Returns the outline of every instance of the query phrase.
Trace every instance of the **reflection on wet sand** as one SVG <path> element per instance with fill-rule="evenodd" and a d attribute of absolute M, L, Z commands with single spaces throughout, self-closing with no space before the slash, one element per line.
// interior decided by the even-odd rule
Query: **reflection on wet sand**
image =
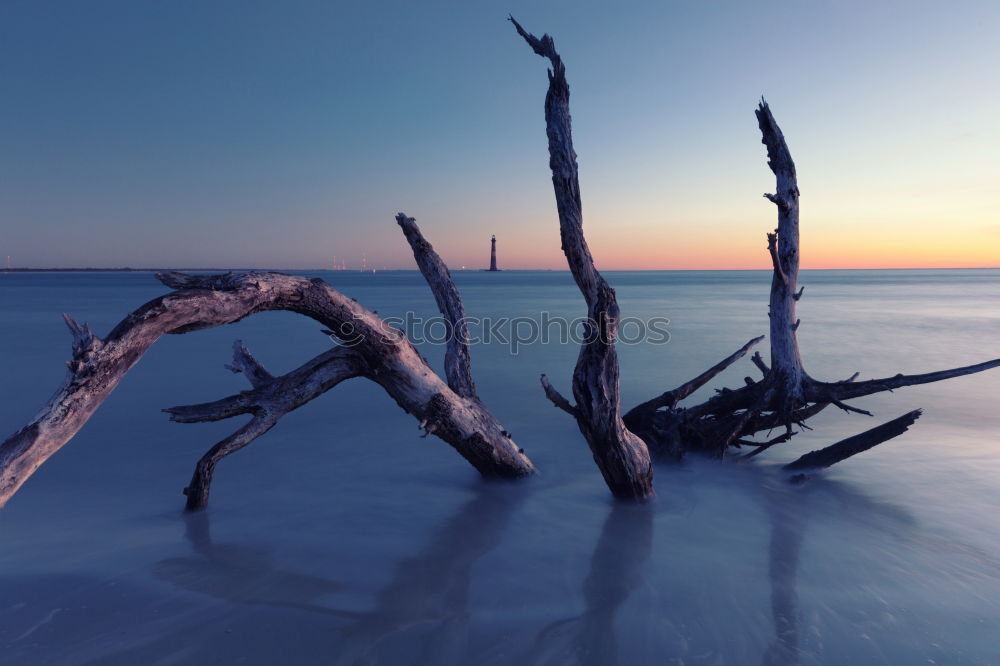
<path fill-rule="evenodd" d="M 154 576 L 179 588 L 203 594 L 235 604 L 278 606 L 341 616 L 353 614 L 330 608 L 320 603 L 321 599 L 340 590 L 343 585 L 325 578 L 282 570 L 276 567 L 269 553 L 263 550 L 231 544 L 215 544 L 211 538 L 208 512 L 185 514 L 185 536 L 196 556 L 163 559 L 154 566 Z"/>
<path fill-rule="evenodd" d="M 768 572 L 771 589 L 771 608 L 775 631 L 775 639 L 765 651 L 762 662 L 763 666 L 795 666 L 800 663 L 798 596 L 796 592 L 796 580 L 799 564 L 804 525 L 803 502 L 792 502 L 789 493 L 765 488 L 763 501 L 766 507 L 770 525 L 769 564 Z"/>
<path fill-rule="evenodd" d="M 398 563 L 388 584 L 376 596 L 374 609 L 365 613 L 339 610 L 321 601 L 342 588 L 341 583 L 323 578 L 277 569 L 268 554 L 260 550 L 213 542 L 209 530 L 209 513 L 187 515 L 185 535 L 196 556 L 162 560 L 153 568 L 156 577 L 177 587 L 207 595 L 231 604 L 285 608 L 336 618 L 336 625 L 326 625 L 319 640 L 310 630 L 312 656 L 322 655 L 326 663 L 403 663 L 416 664 L 461 663 L 461 657 L 470 646 L 466 645 L 467 624 L 471 613 L 468 599 L 472 568 L 479 559 L 500 543 L 507 526 L 526 492 L 498 484 L 479 486 L 473 497 L 429 537 L 423 549 Z M 106 663 L 122 663 L 151 656 L 165 643 L 191 642 L 190 628 L 184 628 L 151 644 L 129 650 Z M 188 651 L 193 664 L 205 655 L 203 650 Z M 208 641 L 200 647 L 211 651 Z"/>
<path fill-rule="evenodd" d="M 191 553 L 154 563 L 152 576 L 175 592 L 124 577 L 104 581 L 0 580 L 0 596 L 18 605 L 0 609 L 0 664 L 42 664 L 52 655 L 65 662 L 94 664 L 229 663 L 240 657 L 245 663 L 426 664 L 614 664 L 618 663 L 713 664 L 738 662 L 778 666 L 826 663 L 844 656 L 832 639 L 824 649 L 820 639 L 868 632 L 877 637 L 883 616 L 847 615 L 835 600 L 799 595 L 798 580 L 819 575 L 811 567 L 803 577 L 800 561 L 839 576 L 839 563 L 818 561 L 804 540 L 806 526 L 814 549 L 823 549 L 833 535 L 878 533 L 897 545 L 918 542 L 914 547 L 948 557 L 968 551 L 978 567 L 997 567 L 984 553 L 922 532 L 904 509 L 867 497 L 849 485 L 818 478 L 801 487 L 763 473 L 744 486 L 703 493 L 704 507 L 680 518 L 664 512 L 665 503 L 638 505 L 615 503 L 607 509 L 596 543 L 577 568 L 569 565 L 562 581 L 552 581 L 553 569 L 486 555 L 516 534 L 535 513 L 520 511 L 521 502 L 532 497 L 521 487 L 489 484 L 479 487 L 437 528 L 408 536 L 398 547 L 418 539 L 423 545 L 396 563 L 367 608 L 337 608 L 359 590 L 345 581 L 291 570 L 265 549 L 215 542 L 210 533 L 210 513 L 184 516 L 183 529 Z M 737 500 L 756 502 L 769 522 L 763 533 L 754 517 L 754 525 L 729 544 L 750 546 L 735 553 L 747 564 L 735 573 L 713 568 L 731 561 L 719 555 L 712 533 L 718 526 L 698 521 L 721 514 L 715 502 Z M 494 595 L 504 579 L 518 582 L 516 605 L 500 604 L 494 623 L 489 605 L 471 596 L 471 588 Z M 664 551 L 652 557 L 655 516 L 674 523 L 661 540 Z M 699 556 L 713 558 L 682 567 L 669 566 L 667 558 Z M 578 588 L 583 607 L 570 617 L 574 595 L 565 593 Z M 342 571 L 339 560 L 323 565 L 327 571 Z M 761 562 L 761 537 L 767 538 L 766 563 Z M 712 550 L 684 546 L 690 539 Z M 738 520 L 719 524 L 738 530 Z M 890 550 L 872 557 L 892 557 Z"/>
<path fill-rule="evenodd" d="M 803 484 L 790 483 L 782 476 L 765 479 L 760 487 L 760 500 L 765 509 L 770 525 L 768 572 L 770 587 L 771 614 L 774 627 L 774 639 L 765 650 L 762 660 L 763 666 L 799 666 L 805 659 L 814 664 L 822 662 L 821 645 L 807 651 L 803 646 L 797 581 L 804 533 L 812 518 L 828 521 L 833 515 L 852 523 L 867 524 L 901 539 L 911 539 L 916 522 L 907 511 L 894 505 L 874 500 L 850 485 L 823 478 L 812 479 Z M 832 501 L 833 510 L 817 511 L 813 505 L 813 498 L 819 501 Z"/>
<path fill-rule="evenodd" d="M 615 624 L 618 611 L 644 579 L 652 548 L 653 526 L 653 508 L 651 504 L 635 504 L 616 502 L 609 511 L 591 559 L 589 570 L 582 587 L 585 609 L 581 615 L 553 623 L 539 632 L 523 663 L 608 665 L 619 663 L 619 646 Z M 572 642 L 568 647 L 558 637 L 568 632 Z"/>
<path fill-rule="evenodd" d="M 527 494 L 524 488 L 489 483 L 479 488 L 473 498 L 464 504 L 457 513 L 433 533 L 421 550 L 398 564 L 390 581 L 377 596 L 375 608 L 345 628 L 335 657 L 339 663 L 375 663 L 440 664 L 462 663 L 462 656 L 470 647 L 466 643 L 469 616 L 469 590 L 473 565 L 500 543 L 511 518 Z M 417 642 L 408 642 L 406 638 L 412 634 L 420 635 Z"/>

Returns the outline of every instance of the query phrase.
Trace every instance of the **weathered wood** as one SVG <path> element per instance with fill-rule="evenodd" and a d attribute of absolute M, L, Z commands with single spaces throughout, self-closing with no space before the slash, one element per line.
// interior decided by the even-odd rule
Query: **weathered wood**
<path fill-rule="evenodd" d="M 171 420 L 184 423 L 214 421 L 248 413 L 253 415 L 251 421 L 214 446 L 198 461 L 191 482 L 183 491 L 187 497 L 186 510 L 201 510 L 207 506 L 214 469 L 220 460 L 244 447 L 269 430 L 286 414 L 313 400 L 347 379 L 366 375 L 367 365 L 360 353 L 353 348 L 337 347 L 321 354 L 291 372 L 276 378 L 267 373 L 268 379 L 261 379 L 261 373 L 266 372 L 240 340 L 234 344 L 234 358 L 233 367 L 253 368 L 244 373 L 258 378 L 250 381 L 254 388 L 223 400 L 195 405 L 168 408 L 163 410 L 171 415 Z"/>
<path fill-rule="evenodd" d="M 803 404 L 802 385 L 805 376 L 797 340 L 798 319 L 796 313 L 799 265 L 799 192 L 795 166 L 783 135 L 766 103 L 763 99 L 755 112 L 768 156 L 768 164 L 776 178 L 776 192 L 763 195 L 774 203 L 778 210 L 778 226 L 774 234 L 768 234 L 768 248 L 772 259 L 773 271 L 769 305 L 771 362 L 768 380 L 769 388 L 774 390 L 778 410 L 787 415 L 786 423 L 790 429 L 790 413 Z"/>
<path fill-rule="evenodd" d="M 642 413 L 654 411 L 663 407 L 675 408 L 679 402 L 693 393 L 745 355 L 757 344 L 764 339 L 764 335 L 751 340 L 738 350 L 696 377 L 679 386 L 635 407 L 626 414 L 626 420 L 631 416 L 637 416 Z"/>
<path fill-rule="evenodd" d="M 565 67 L 549 34 L 539 39 L 526 31 L 511 17 L 514 27 L 536 53 L 551 62 L 545 112 L 553 186 L 555 192 L 563 250 L 575 280 L 588 305 L 589 319 L 593 327 L 580 353 L 573 381 L 574 405 L 555 390 L 543 374 L 542 383 L 547 398 L 576 419 L 613 494 L 623 497 L 647 497 L 645 462 L 650 451 L 663 458 L 678 460 L 688 451 L 698 451 L 722 458 L 729 447 L 755 446 L 750 458 L 793 437 L 792 425 L 807 428 L 805 421 L 831 404 L 849 412 L 871 415 L 865 410 L 846 404 L 845 400 L 896 387 L 941 380 L 1000 366 L 1000 360 L 934 373 L 857 382 L 820 382 L 811 378 L 805 370 L 796 337 L 800 323 L 795 310 L 804 290 L 798 283 L 800 260 L 799 197 L 796 168 L 786 141 L 767 103 L 762 100 L 755 112 L 776 184 L 776 192 L 763 195 L 777 207 L 778 221 L 776 231 L 767 234 L 767 248 L 773 266 L 769 302 L 770 366 L 757 353 L 751 358 L 764 377 L 757 382 L 748 377 L 740 388 L 723 390 L 701 404 L 682 409 L 677 404 L 747 353 L 759 338 L 690 381 L 636 406 L 620 418 L 619 381 L 614 339 L 619 313 L 614 293 L 596 269 L 582 230 L 582 210 L 576 155 L 573 149 Z M 784 427 L 785 433 L 760 442 L 745 439 L 775 427 Z"/>
<path fill-rule="evenodd" d="M 183 492 L 186 496 L 186 511 L 202 510 L 207 506 L 215 467 L 221 459 L 243 448 L 275 426 L 280 416 L 266 412 L 255 416 L 246 424 L 211 448 L 198 462 L 190 482 Z"/>
<path fill-rule="evenodd" d="M 645 443 L 625 426 L 620 415 L 619 369 L 615 345 L 615 338 L 619 321 L 619 309 L 614 291 L 597 270 L 583 232 L 582 206 L 575 151 L 573 147 L 568 85 L 562 60 L 555 48 L 553 39 L 547 34 L 540 39 L 527 32 L 510 16 L 518 33 L 537 54 L 548 59 L 551 64 L 548 90 L 545 102 L 545 115 L 552 180 L 559 220 L 562 247 L 574 279 L 588 306 L 587 329 L 573 376 L 573 387 L 577 423 L 609 488 L 616 497 L 641 500 L 654 497 L 651 460 Z"/>
<path fill-rule="evenodd" d="M 904 433 L 922 415 L 922 410 L 917 409 L 886 423 L 841 441 L 819 450 L 813 451 L 784 466 L 785 470 L 792 471 L 825 468 L 842 461 L 852 456 L 870 449 L 879 444 Z"/>
<path fill-rule="evenodd" d="M 836 382 L 818 382 L 805 371 L 798 346 L 796 305 L 804 290 L 797 285 L 799 266 L 799 193 L 795 166 L 783 135 L 768 105 L 763 100 L 755 111 L 768 157 L 768 163 L 776 178 L 776 193 L 764 195 L 778 208 L 778 228 L 767 236 L 767 247 L 772 263 L 772 280 L 769 303 L 771 362 L 769 366 L 756 352 L 751 359 L 764 376 L 758 381 L 747 378 L 744 385 L 734 389 L 723 389 L 703 403 L 683 409 L 677 409 L 678 390 L 669 391 L 627 412 L 624 419 L 627 426 L 645 440 L 651 451 L 664 458 L 679 459 L 688 451 L 698 451 L 721 457 L 729 446 L 755 446 L 754 450 L 742 458 L 750 458 L 790 439 L 793 434 L 792 424 L 807 428 L 805 421 L 831 404 L 847 412 L 871 415 L 869 411 L 847 404 L 846 400 L 905 386 L 933 382 L 1000 367 L 1000 359 L 974 365 L 918 375 L 897 375 L 893 377 L 856 382 L 857 373 L 847 380 Z M 785 427 L 785 433 L 760 442 L 752 441 L 745 438 L 776 427 Z M 710 379 L 718 364 L 701 375 Z M 744 354 L 738 352 L 730 359 L 735 360 Z M 891 428 L 876 433 L 891 433 Z"/>
<path fill-rule="evenodd" d="M 470 338 L 462 300 L 451 278 L 448 268 L 421 233 L 414 218 L 398 213 L 396 219 L 413 251 L 414 257 L 421 272 L 430 287 L 440 311 L 447 323 L 448 333 L 445 361 L 445 372 L 449 387 L 459 395 L 468 398 L 477 398 L 471 367 Z"/>
<path fill-rule="evenodd" d="M 764 361 L 759 352 L 755 352 L 751 358 L 752 362 L 756 365 L 761 372 L 763 376 L 767 376 L 770 369 Z"/>
<path fill-rule="evenodd" d="M 318 356 L 301 367 L 276 380 L 259 364 L 241 342 L 235 344 L 233 364 L 228 368 L 246 373 L 256 390 L 211 403 L 167 409 L 173 420 L 188 422 L 226 418 L 235 414 L 234 404 L 256 415 L 251 422 L 212 448 L 198 463 L 190 484 L 185 490 L 188 511 L 204 508 L 207 504 L 214 467 L 221 459 L 245 446 L 272 427 L 282 416 L 324 393 L 343 380 L 359 376 L 367 376 L 367 367 L 362 356 L 353 348 L 339 347 Z M 471 372 L 471 357 L 467 324 L 461 299 L 445 264 L 422 235 L 413 218 L 399 212 L 396 219 L 413 251 L 419 267 L 434 295 L 439 309 L 450 327 L 445 363 L 446 377 L 450 388 L 462 397 L 478 401 Z"/>
<path fill-rule="evenodd" d="M 545 374 L 542 374 L 540 380 L 546 397 L 558 408 L 575 418 L 578 416 L 577 409 L 560 393 L 553 387 Z"/>
<path fill-rule="evenodd" d="M 847 383 L 827 383 L 815 381 L 810 382 L 805 391 L 806 398 L 810 400 L 829 400 L 832 396 L 841 401 L 904 387 L 940 381 L 976 373 L 995 368 L 1000 367 L 1000 358 L 973 365 L 916 375 L 908 375 L 898 374 L 892 377 Z"/>
<path fill-rule="evenodd" d="M 74 339 L 73 357 L 66 380 L 37 418 L 0 445 L 0 508 L 5 504 L 39 466 L 70 440 L 152 344 L 163 334 L 179 334 L 231 323 L 261 311 L 286 310 L 312 317 L 349 343 L 366 366 L 365 375 L 380 385 L 406 411 L 416 416 L 423 428 L 451 445 L 482 474 L 489 477 L 516 477 L 533 473 L 534 467 L 501 425 L 478 400 L 462 397 L 449 388 L 429 367 L 411 343 L 372 312 L 319 279 L 260 272 L 199 276 L 168 272 L 157 274 L 162 283 L 177 290 L 147 303 L 120 322 L 104 341 L 67 317 Z M 216 418 L 253 411 L 253 401 L 246 397 L 212 403 Z M 262 432 L 267 422 L 259 422 L 219 449 L 228 449 Z M 174 414 L 180 419 L 192 417 L 199 409 Z"/>
<path fill-rule="evenodd" d="M 234 344 L 234 354 L 232 364 L 224 366 L 234 373 L 243 373 L 251 384 L 252 386 L 257 387 L 270 383 L 274 378 L 272 374 L 258 362 L 246 347 L 241 340 L 237 340 Z"/>

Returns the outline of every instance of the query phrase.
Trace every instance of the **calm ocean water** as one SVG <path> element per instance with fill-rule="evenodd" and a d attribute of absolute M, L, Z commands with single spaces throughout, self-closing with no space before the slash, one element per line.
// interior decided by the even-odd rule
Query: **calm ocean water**
<path fill-rule="evenodd" d="M 418 438 L 417 425 L 375 385 L 354 379 L 296 412 L 249 448 L 220 463 L 208 513 L 186 518 L 181 493 L 199 456 L 239 424 L 170 424 L 160 408 L 216 399 L 245 388 L 245 380 L 222 369 L 238 337 L 274 372 L 286 372 L 330 345 L 314 322 L 288 313 L 266 313 L 228 327 L 160 340 L 72 442 L 41 468 L 0 514 L 0 664 L 212 664 L 345 663 L 410 664 L 1000 664 L 1000 370 L 860 400 L 878 419 L 826 410 L 808 431 L 749 466 L 698 460 L 657 469 L 657 501 L 644 507 L 614 505 L 573 422 L 543 399 L 537 379 L 545 371 L 566 394 L 578 348 L 571 345 L 525 345 L 514 356 L 500 340 L 472 349 L 480 395 L 542 471 L 538 478 L 514 485 L 486 483 L 440 440 Z M 1000 270 L 803 272 L 800 339 L 807 369 L 822 380 L 930 371 L 1000 357 Z M 767 329 L 768 272 L 609 273 L 625 316 L 670 318 L 670 343 L 621 346 L 622 394 L 629 406 L 690 378 Z M 70 339 L 58 315 L 65 310 L 103 335 L 126 313 L 165 291 L 150 274 L 138 273 L 0 274 L 0 348 L 5 349 L 0 424 L 4 437 L 30 420 L 60 383 Z M 583 303 L 567 272 L 456 272 L 469 316 L 582 315 Z M 926 413 L 911 431 L 796 488 L 786 484 L 776 465 L 918 407 Z M 340 273 L 316 273 L 384 316 L 436 313 L 430 293 L 416 272 Z M 743 360 L 694 398 L 757 373 Z M 425 345 L 423 352 L 438 369 L 444 348 Z"/>

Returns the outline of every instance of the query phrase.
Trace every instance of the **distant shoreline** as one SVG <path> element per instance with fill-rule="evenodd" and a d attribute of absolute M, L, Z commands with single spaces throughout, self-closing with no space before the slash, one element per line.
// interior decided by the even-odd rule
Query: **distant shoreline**
<path fill-rule="evenodd" d="M 158 272 L 169 271 L 192 272 L 241 272 L 263 269 L 235 268 L 237 269 L 215 268 L 133 268 L 129 267 L 117 268 L 19 268 L 13 267 L 0 269 L 0 273 L 30 273 L 53 272 Z"/>
<path fill-rule="evenodd" d="M 418 272 L 417 268 L 394 268 L 363 271 L 355 269 L 304 268 L 300 269 L 280 268 L 129 268 L 35 268 L 11 267 L 13 268 L 0 268 L 0 273 L 126 273 L 133 272 L 151 273 L 167 271 L 198 273 L 218 273 L 258 271 L 265 272 L 318 272 L 341 273 L 384 272 Z M 845 268 L 808 268 L 801 271 L 896 271 L 959 270 L 998 270 L 1000 266 L 972 267 L 957 267 Z M 736 268 L 732 269 L 600 269 L 607 273 L 640 272 L 771 272 L 772 268 Z M 495 272 L 569 272 L 568 269 L 503 269 Z M 454 272 L 492 272 L 487 269 L 450 269 Z"/>

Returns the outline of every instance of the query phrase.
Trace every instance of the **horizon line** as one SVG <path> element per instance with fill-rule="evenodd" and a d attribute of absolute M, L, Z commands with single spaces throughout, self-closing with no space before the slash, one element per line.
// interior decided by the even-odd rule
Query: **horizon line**
<path fill-rule="evenodd" d="M 321 268 L 273 268 L 251 267 L 124 267 L 13 267 L 0 269 L 0 273 L 53 272 L 157 272 L 168 271 L 191 272 L 288 272 L 358 273 L 399 272 L 419 272 L 418 268 L 339 269 Z M 928 270 L 993 270 L 1000 269 L 1000 265 L 994 266 L 914 266 L 892 267 L 825 267 L 801 268 L 800 271 Z M 622 269 L 612 268 L 610 269 L 597 269 L 605 272 L 772 272 L 773 268 L 652 268 Z M 571 272 L 568 268 L 519 268 L 517 269 L 505 269 L 496 272 Z M 487 269 L 470 268 L 448 268 L 452 272 L 491 272 Z"/>

